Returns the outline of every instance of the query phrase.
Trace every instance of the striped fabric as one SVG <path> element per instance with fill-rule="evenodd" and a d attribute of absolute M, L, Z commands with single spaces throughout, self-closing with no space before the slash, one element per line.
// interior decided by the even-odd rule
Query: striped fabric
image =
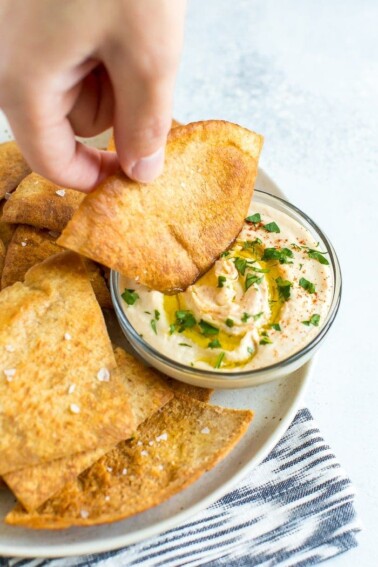
<path fill-rule="evenodd" d="M 189 522 L 150 540 L 115 551 L 92 556 L 51 560 L 34 560 L 4 559 L 1 564 L 5 566 L 50 567 L 90 567 L 137 566 L 144 567 L 209 566 L 245 567 L 262 566 L 303 566 L 312 565 L 345 551 L 357 545 L 356 534 L 360 529 L 354 507 L 354 491 L 353 486 L 320 434 L 309 411 L 302 408 L 280 442 L 264 462 L 250 473 L 234 490 L 200 513 Z"/>

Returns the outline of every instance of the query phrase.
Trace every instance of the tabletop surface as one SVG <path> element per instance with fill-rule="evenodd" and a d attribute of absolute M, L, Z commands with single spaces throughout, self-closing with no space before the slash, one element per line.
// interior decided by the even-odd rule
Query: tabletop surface
<path fill-rule="evenodd" d="M 189 4 L 184 52 L 176 90 L 175 117 L 182 122 L 219 117 L 245 125 L 266 136 L 261 165 L 280 186 L 290 200 L 314 219 L 332 240 L 340 259 L 343 275 L 343 297 L 340 312 L 328 339 L 319 352 L 315 372 L 305 402 L 312 412 L 323 434 L 352 480 L 358 492 L 356 506 L 364 528 L 358 537 L 360 546 L 328 562 L 333 566 L 376 565 L 376 533 L 378 526 L 378 459 L 377 450 L 378 414 L 376 410 L 378 395 L 376 331 L 378 314 L 373 298 L 378 276 L 376 249 L 378 243 L 375 221 L 378 209 L 378 111 L 378 3 L 373 0 L 252 0 L 191 0 Z"/>

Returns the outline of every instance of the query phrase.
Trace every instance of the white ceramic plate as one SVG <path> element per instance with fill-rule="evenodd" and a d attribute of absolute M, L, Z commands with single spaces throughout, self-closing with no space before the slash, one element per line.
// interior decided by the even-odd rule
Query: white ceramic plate
<path fill-rule="evenodd" d="M 210 504 L 232 489 L 239 479 L 266 457 L 282 436 L 290 424 L 299 406 L 304 389 L 309 380 L 311 367 L 309 363 L 284 379 L 248 389 L 216 391 L 212 399 L 212 403 L 233 408 L 254 409 L 255 417 L 248 431 L 242 440 L 225 460 L 191 486 L 166 502 L 150 510 L 128 519 L 113 524 L 89 528 L 75 528 L 59 531 L 35 531 L 8 526 L 0 521 L 0 549 L 0 555 L 26 557 L 49 557 L 77 555 L 108 551 L 149 538 L 167 530 L 187 520 L 197 512 Z M 260 170 L 256 185 L 260 189 L 282 197 L 282 193 L 264 172 Z M 15 503 L 11 493 L 5 488 L 0 491 L 0 520 L 2 520 Z M 0 115 L 0 141 L 7 141 L 10 137 L 9 130 L 4 118 Z M 118 342 L 124 339 L 120 332 Z"/>

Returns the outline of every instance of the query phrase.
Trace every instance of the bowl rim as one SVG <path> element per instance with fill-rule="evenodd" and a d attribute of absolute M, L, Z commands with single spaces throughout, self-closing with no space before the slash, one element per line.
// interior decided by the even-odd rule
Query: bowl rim
<path fill-rule="evenodd" d="M 204 377 L 230 381 L 235 380 L 246 382 L 265 374 L 280 370 L 288 369 L 302 358 L 308 359 L 307 355 L 320 344 L 332 325 L 338 312 L 341 300 L 342 290 L 342 277 L 340 265 L 337 255 L 328 237 L 310 217 L 300 209 L 283 198 L 261 190 L 255 189 L 254 193 L 282 204 L 310 225 L 312 229 L 320 238 L 326 247 L 333 273 L 334 283 L 333 296 L 325 322 L 314 338 L 301 349 L 288 357 L 273 364 L 259 368 L 247 370 L 240 370 L 235 372 L 225 371 L 218 371 L 193 367 L 177 361 L 158 351 L 141 337 L 129 321 L 122 307 L 121 298 L 119 291 L 119 279 L 121 274 L 114 270 L 110 271 L 110 288 L 113 305 L 120 325 L 128 340 L 130 340 L 132 347 L 135 341 L 139 347 L 138 351 L 142 357 L 145 350 L 150 358 L 158 360 L 162 364 L 191 376 L 195 380 L 200 380 L 199 375 Z"/>

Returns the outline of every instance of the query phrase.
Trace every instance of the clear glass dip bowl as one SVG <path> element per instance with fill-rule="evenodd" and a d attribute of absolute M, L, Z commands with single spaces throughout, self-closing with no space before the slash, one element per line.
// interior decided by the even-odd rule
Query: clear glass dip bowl
<path fill-rule="evenodd" d="M 336 253 L 328 238 L 310 218 L 296 207 L 283 199 L 261 191 L 255 190 L 252 203 L 266 204 L 287 215 L 296 221 L 311 233 L 317 243 L 319 241 L 319 249 L 327 251 L 333 287 L 333 295 L 329 310 L 324 321 L 317 334 L 311 341 L 298 351 L 280 362 L 258 369 L 221 372 L 214 370 L 196 368 L 176 361 L 159 352 L 142 338 L 130 323 L 122 307 L 123 301 L 121 297 L 120 276 L 117 272 L 111 271 L 110 280 L 111 294 L 116 315 L 122 330 L 131 345 L 138 355 L 148 364 L 167 375 L 187 383 L 201 387 L 226 389 L 250 387 L 280 378 L 291 373 L 303 365 L 311 358 L 325 338 L 332 325 L 338 311 L 341 297 L 341 287 L 342 281 L 340 268 Z"/>

